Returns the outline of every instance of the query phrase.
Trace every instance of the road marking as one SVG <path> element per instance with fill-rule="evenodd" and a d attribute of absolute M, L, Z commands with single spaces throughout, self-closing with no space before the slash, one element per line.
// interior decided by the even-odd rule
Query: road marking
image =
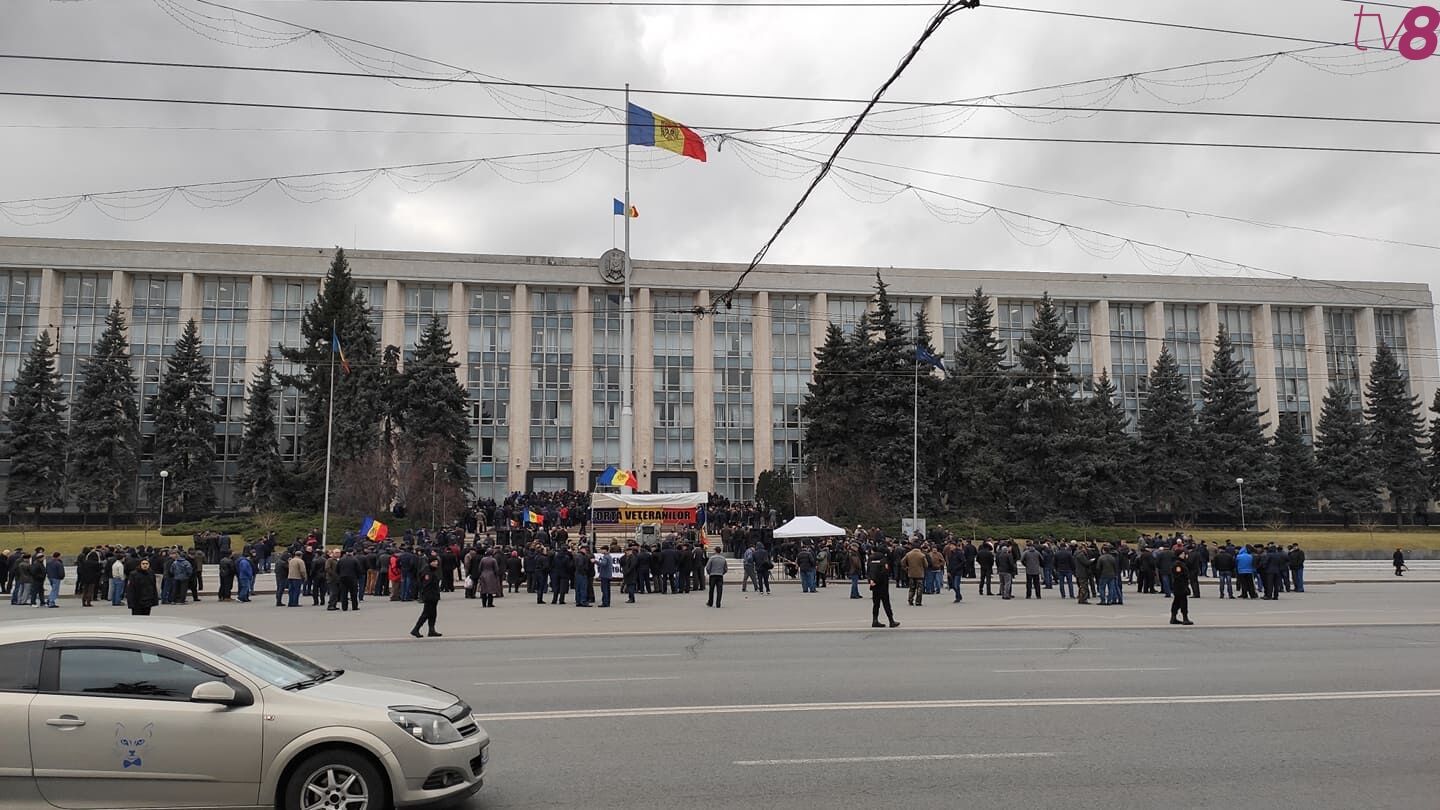
<path fill-rule="evenodd" d="M 1137 705 L 1156 706 L 1175 704 L 1221 704 L 1360 700 L 1410 698 L 1440 698 L 1440 689 L 1424 690 L 1278 693 L 1239 695 L 1149 696 L 958 700 L 883 701 L 736 705 L 722 706 L 693 705 L 666 707 L 643 707 L 612 709 L 583 709 L 534 712 L 495 713 L 478 716 L 482 722 L 549 720 L 632 718 L 663 716 L 853 711 L 940 709 L 986 709 L 1117 706 Z"/>
<path fill-rule="evenodd" d="M 640 681 L 653 681 L 680 680 L 682 676 L 658 676 L 656 677 L 603 678 L 577 679 L 502 681 L 491 681 L 474 683 L 475 686 L 517 685 L 575 684 L 582 683 L 606 683 Z"/>
<path fill-rule="evenodd" d="M 1001 652 L 1024 651 L 1098 651 L 1106 649 L 1102 647 L 993 647 L 991 648 L 956 648 L 949 651 L 954 652 Z"/>
<path fill-rule="evenodd" d="M 1013 674 L 1018 673 L 1069 673 L 1092 672 L 1131 672 L 1154 671 L 1173 671 L 1177 669 L 1172 667 L 1116 667 L 1114 668 L 1072 668 L 1050 669 L 1000 669 L 992 670 L 993 673 Z"/>
<path fill-rule="evenodd" d="M 864 757 L 849 757 L 736 761 L 732 764 L 739 766 L 770 766 L 873 763 L 912 762 L 962 760 L 1038 758 L 1062 756 L 1060 752 L 1021 752 L 1013 753 L 936 754 L 932 755 L 907 755 Z"/>
<path fill-rule="evenodd" d="M 511 662 L 529 662 L 552 661 L 580 660 L 617 659 L 670 657 L 681 657 L 682 653 L 667 653 L 665 654 L 635 654 L 593 655 L 561 656 L 510 658 Z"/>

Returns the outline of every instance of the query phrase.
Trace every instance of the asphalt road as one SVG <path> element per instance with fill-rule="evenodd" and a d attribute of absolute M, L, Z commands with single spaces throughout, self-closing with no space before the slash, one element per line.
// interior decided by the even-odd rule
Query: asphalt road
<path fill-rule="evenodd" d="M 808 595 L 789 588 L 764 598 L 730 589 L 723 610 L 706 609 L 700 596 L 652 596 L 609 610 L 537 605 L 523 593 L 505 597 L 493 611 L 447 593 L 441 603 L 442 640 L 405 637 L 418 606 L 367 599 L 360 614 L 276 608 L 271 597 L 246 605 L 212 600 L 157 612 L 227 622 L 292 645 L 333 666 L 432 682 L 473 704 L 494 739 L 488 785 L 463 807 L 470 810 L 581 805 L 606 808 L 871 807 L 886 803 L 925 808 L 984 807 L 1225 808 L 1440 808 L 1440 587 L 1393 582 L 1318 587 L 1271 602 L 1214 599 L 1209 591 L 1191 605 L 1196 627 L 1169 627 L 1166 599 L 1127 593 L 1124 607 L 1081 606 L 1052 596 L 1039 601 L 936 597 L 912 609 L 896 594 L 899 630 L 870 630 L 868 600 L 848 600 L 846 587 Z M 124 609 L 71 603 L 55 611 L 0 607 L 0 621 L 84 613 L 101 620 Z"/>
<path fill-rule="evenodd" d="M 1082 806 L 1126 808 L 1251 806 L 1325 808 L 1433 808 L 1440 793 L 1440 680 L 1440 627 L 1396 625 L 1237 630 L 1197 628 L 987 632 L 695 635 L 470 641 L 406 645 L 403 655 L 386 643 L 308 644 L 303 649 L 329 664 L 430 681 L 472 702 L 495 741 L 489 783 L 466 808 L 546 808 L 576 803 L 600 807 L 869 807 L 884 803 L 936 808 Z"/>

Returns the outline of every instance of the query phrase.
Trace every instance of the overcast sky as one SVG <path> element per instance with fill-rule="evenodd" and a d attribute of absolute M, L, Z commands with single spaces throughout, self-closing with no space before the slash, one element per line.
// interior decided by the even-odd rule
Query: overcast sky
<path fill-rule="evenodd" d="M 1437 251 L 1202 219 L 922 174 L 915 169 L 1398 240 L 1437 244 L 1435 157 L 1138 146 L 861 138 L 845 154 L 904 168 L 847 165 L 908 183 L 1066 222 L 1306 277 L 1431 282 Z M 856 98 L 870 95 L 920 33 L 933 9 L 587 8 L 232 0 L 235 6 L 518 81 L 683 90 Z M 602 146 L 622 141 L 617 127 L 0 98 L 0 200 Z M 0 234 L 17 235 L 597 256 L 616 239 L 610 199 L 622 191 L 622 165 L 597 154 L 564 170 L 494 172 L 484 167 L 418 195 L 400 191 L 383 178 L 350 199 L 302 205 L 272 187 L 233 207 L 199 211 L 178 199 L 142 222 L 117 222 L 86 206 L 54 225 L 24 227 L 0 218 Z M 947 100 L 1305 47 L 1303 43 L 982 8 L 953 15 L 887 96 L 899 100 Z M 1128 252 L 1113 260 L 1094 259 L 1063 236 L 1043 248 L 1021 244 L 992 216 L 972 226 L 942 222 L 909 193 L 890 199 L 826 182 L 770 253 L 771 262 L 1150 273 Z M 236 31 L 226 14 L 187 0 L 5 0 L 0 52 L 339 70 L 355 70 L 316 36 L 266 49 Z M 805 187 L 791 163 L 766 167 L 751 148 L 711 145 L 707 164 L 639 148 L 633 182 L 636 258 L 744 261 L 755 252 Z M 513 115 L 524 105 L 548 117 L 544 95 L 528 90 L 508 109 L 475 85 L 409 90 L 384 81 L 6 61 L 0 83 L 4 90 L 178 97 Z M 1243 85 L 1213 78 L 1242 66 L 1168 74 L 1175 108 L 1138 89 L 1122 89 L 1111 106 L 1440 120 L 1439 63 L 1400 61 L 1374 50 L 1376 72 L 1346 76 L 1282 58 Z M 1440 149 L 1435 127 L 1100 114 L 1080 120 L 1033 124 L 1002 110 L 980 111 L 956 129 L 955 109 L 877 117 L 899 132 L 1274 143 Z M 1336 0 L 1077 2 L 1018 0 L 1012 3 L 1345 42 L 1354 36 L 1356 6 Z M 854 113 L 859 105 L 636 95 L 634 101 L 691 126 L 760 127 Z M 208 38 L 176 22 L 176 10 L 219 18 Z M 835 138 L 791 139 L 780 142 L 828 152 Z M 1054 92 L 1009 97 L 1015 103 L 1065 103 Z M 576 93 L 603 104 L 622 106 L 619 93 Z M 1317 54 L 1352 61 L 1359 54 L 1345 46 Z M 606 121 L 615 119 L 577 102 L 553 99 Z M 1404 12 L 1386 7 L 1387 32 Z"/>

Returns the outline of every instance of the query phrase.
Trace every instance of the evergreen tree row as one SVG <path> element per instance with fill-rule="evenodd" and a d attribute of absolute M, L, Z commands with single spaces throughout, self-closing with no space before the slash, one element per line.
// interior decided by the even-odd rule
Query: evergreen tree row
<path fill-rule="evenodd" d="M 1425 509 L 1431 497 L 1440 493 L 1440 453 L 1425 448 L 1440 448 L 1440 394 L 1428 429 L 1391 348 L 1381 345 L 1372 365 L 1363 414 L 1350 407 L 1350 393 L 1340 386 L 1327 392 L 1312 451 L 1294 414 L 1282 414 L 1272 437 L 1266 438 L 1267 414 L 1257 410 L 1257 393 L 1223 325 L 1202 382 L 1202 404 L 1194 407 L 1188 382 L 1169 347 L 1162 346 L 1147 381 L 1146 396 L 1133 434 L 1104 368 L 1087 397 L 1066 361 L 1074 341 L 1060 312 L 1046 294 L 1009 364 L 988 299 L 980 289 L 970 298 L 956 351 L 941 374 L 920 358 L 937 354 L 925 318 L 918 318 L 912 343 L 877 273 L 874 305 L 849 336 L 831 323 L 802 412 L 808 420 L 805 442 L 818 481 L 844 517 L 892 519 L 910 511 L 913 426 L 918 413 L 918 495 L 923 513 L 960 514 L 974 519 L 1116 521 L 1144 512 L 1242 517 L 1254 522 L 1325 511 L 1348 524 L 1387 507 L 1402 519 Z"/>
<path fill-rule="evenodd" d="M 450 493 L 468 489 L 466 462 L 470 453 L 465 392 L 455 374 L 458 366 L 447 328 L 438 317 L 428 323 L 401 372 L 399 348 L 391 346 L 381 356 L 368 309 L 353 281 L 343 251 L 338 249 L 320 293 L 303 315 L 300 346 L 280 349 L 296 372 L 281 375 L 268 353 L 250 381 L 235 486 L 237 504 L 256 511 L 290 507 L 316 509 L 324 496 L 326 444 L 330 426 L 332 378 L 334 395 L 331 494 L 346 493 L 345 507 L 377 511 L 400 504 L 421 479 L 431 488 L 443 484 Z M 82 510 L 116 515 L 132 506 L 141 452 L 139 393 L 126 336 L 126 319 L 117 300 L 91 355 L 81 363 L 67 436 L 65 422 L 66 406 L 56 366 L 56 347 L 48 331 L 41 331 L 17 374 L 15 395 L 6 416 L 9 432 L 5 453 L 12 460 L 6 497 L 10 512 L 78 505 Z M 166 364 L 157 393 L 143 404 L 154 426 L 153 467 L 170 473 L 163 486 L 166 511 L 196 516 L 215 511 L 215 412 L 209 360 L 205 355 L 194 319 L 187 322 Z M 299 463 L 287 467 L 279 452 L 276 409 L 281 387 L 298 389 L 306 418 Z M 159 503 L 162 483 L 157 475 L 146 482 L 150 503 Z M 340 366 L 332 345 L 338 336 L 349 369 Z"/>

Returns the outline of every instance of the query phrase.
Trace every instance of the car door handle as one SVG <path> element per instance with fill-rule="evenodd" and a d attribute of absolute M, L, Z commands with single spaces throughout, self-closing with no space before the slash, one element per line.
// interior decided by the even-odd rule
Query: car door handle
<path fill-rule="evenodd" d="M 70 715 L 65 715 L 58 718 L 52 718 L 45 721 L 48 726 L 65 729 L 66 728 L 77 728 L 86 725 L 86 721 Z"/>

